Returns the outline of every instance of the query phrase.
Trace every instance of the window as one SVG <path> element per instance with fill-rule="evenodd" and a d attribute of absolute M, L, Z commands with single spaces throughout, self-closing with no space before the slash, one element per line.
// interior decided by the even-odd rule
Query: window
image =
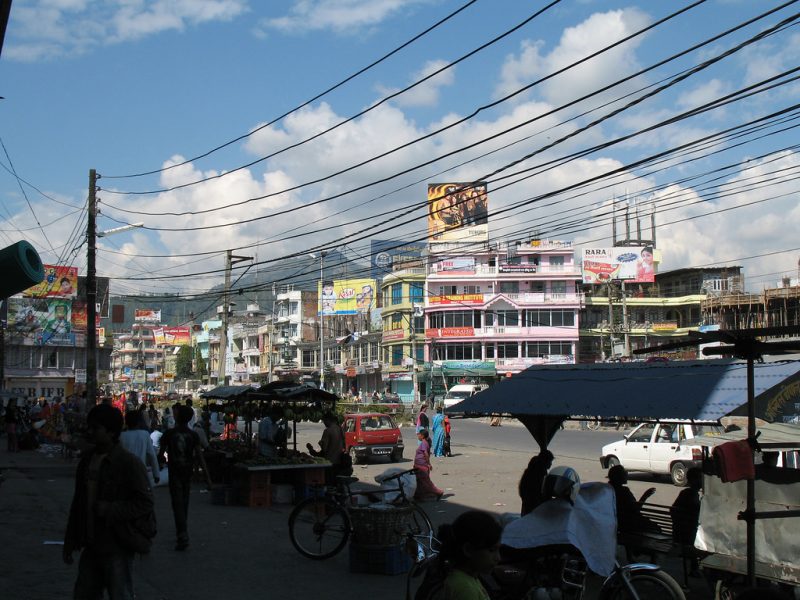
<path fill-rule="evenodd" d="M 518 358 L 518 346 L 516 342 L 511 343 L 497 343 L 497 358 Z"/>
<path fill-rule="evenodd" d="M 575 313 L 571 310 L 555 310 L 551 311 L 545 310 L 525 310 L 525 326 L 530 327 L 550 326 L 557 327 L 575 326 Z"/>
<path fill-rule="evenodd" d="M 302 350 L 302 367 L 311 368 L 316 366 L 316 358 L 315 354 L 316 354 L 314 350 Z"/>
<path fill-rule="evenodd" d="M 499 284 L 499 293 L 511 293 L 515 294 L 519 293 L 519 281 L 501 281 Z"/>
<path fill-rule="evenodd" d="M 458 295 L 458 286 L 439 286 L 439 296 L 454 295 Z"/>
<path fill-rule="evenodd" d="M 298 314 L 299 303 L 297 302 L 290 302 L 289 307 L 289 315 L 294 315 Z"/>
<path fill-rule="evenodd" d="M 648 443 L 651 440 L 652 434 L 655 428 L 655 424 L 645 424 L 640 427 L 628 438 L 628 442 Z"/>
<path fill-rule="evenodd" d="M 530 281 L 530 291 L 533 293 L 545 293 L 545 283 L 541 281 Z"/>
<path fill-rule="evenodd" d="M 519 326 L 519 313 L 515 310 L 498 310 L 494 312 L 486 312 L 486 326 L 495 326 L 499 327 L 506 326 Z"/>
<path fill-rule="evenodd" d="M 296 337 L 298 334 L 298 324 L 292 322 L 289 326 L 289 335 L 292 337 Z"/>
<path fill-rule="evenodd" d="M 414 282 L 409 285 L 410 299 L 412 303 L 424 303 L 424 283 L 420 282 Z"/>
<path fill-rule="evenodd" d="M 382 293 L 383 297 L 383 303 L 382 301 L 383 306 L 388 306 L 389 304 L 389 292 L 388 288 L 384 288 Z"/>
<path fill-rule="evenodd" d="M 416 352 L 415 359 L 418 364 L 424 363 L 424 346 L 420 344 L 417 344 L 416 348 Z"/>
<path fill-rule="evenodd" d="M 442 360 L 479 360 L 481 357 L 481 351 L 480 344 L 476 343 L 450 343 L 439 346 L 437 350 Z"/>
<path fill-rule="evenodd" d="M 391 347 L 391 365 L 396 366 L 402 365 L 403 357 L 403 345 L 396 345 Z"/>
<path fill-rule="evenodd" d="M 369 350 L 370 354 L 368 360 L 373 361 L 379 361 L 379 346 L 377 342 L 371 342 L 369 345 Z"/>
<path fill-rule="evenodd" d="M 570 356 L 573 354 L 572 349 L 572 343 L 563 341 L 543 341 L 541 342 L 527 342 L 525 352 L 527 357 L 536 358 L 546 358 L 552 355 L 557 356 Z"/>
<path fill-rule="evenodd" d="M 485 355 L 486 359 L 494 359 L 495 357 L 495 348 L 494 344 L 487 344 L 485 347 Z"/>
<path fill-rule="evenodd" d="M 521 265 L 522 263 L 522 257 L 518 255 L 516 256 L 508 256 L 505 261 L 506 264 L 511 265 Z"/>
<path fill-rule="evenodd" d="M 413 327 L 414 333 L 424 333 L 425 329 L 425 321 L 424 317 L 413 317 Z"/>
<path fill-rule="evenodd" d="M 475 321 L 473 311 L 454 311 L 450 312 L 431 313 L 430 317 L 430 328 L 457 327 L 473 327 Z"/>
<path fill-rule="evenodd" d="M 528 258 L 528 263 L 534 265 L 539 265 L 540 260 L 538 255 L 529 255 Z"/>
<path fill-rule="evenodd" d="M 402 291 L 402 283 L 398 283 L 391 286 L 391 296 L 392 300 L 391 301 L 392 305 L 401 304 L 403 300 Z"/>
<path fill-rule="evenodd" d="M 564 256 L 551 256 L 549 260 L 550 266 L 556 268 L 564 268 Z"/>
<path fill-rule="evenodd" d="M 551 293 L 555 295 L 558 294 L 566 294 L 567 288 L 567 281 L 551 281 Z"/>
<path fill-rule="evenodd" d="M 58 355 L 56 350 L 53 350 L 47 353 L 47 368 L 58 368 Z"/>
<path fill-rule="evenodd" d="M 402 313 L 396 312 L 391 315 L 391 329 L 398 329 L 402 328 L 403 317 Z"/>
<path fill-rule="evenodd" d="M 481 290 L 480 286 L 470 285 L 466 285 L 468 286 L 463 286 L 463 293 L 466 294 L 480 294 Z"/>

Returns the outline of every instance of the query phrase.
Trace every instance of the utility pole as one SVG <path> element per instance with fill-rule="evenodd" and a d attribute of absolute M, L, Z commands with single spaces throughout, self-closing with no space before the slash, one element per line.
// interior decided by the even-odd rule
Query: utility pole
<path fill-rule="evenodd" d="M 91 169 L 89 173 L 89 183 L 87 229 L 87 265 L 86 288 L 87 331 L 86 344 L 86 392 L 87 410 L 96 404 L 97 393 L 96 320 L 97 287 L 96 282 L 96 222 L 97 206 L 96 189 L 97 175 L 95 170 Z"/>
<path fill-rule="evenodd" d="M 609 338 L 610 347 L 609 358 L 613 358 L 614 354 L 614 320 L 611 281 L 607 282 L 608 310 L 608 316 Z"/>
<path fill-rule="evenodd" d="M 629 323 L 626 299 L 626 289 L 625 280 L 622 279 L 621 286 L 623 316 L 624 346 L 624 356 L 628 359 L 631 355 L 629 328 Z"/>
<path fill-rule="evenodd" d="M 230 285 L 232 266 L 241 262 L 254 259 L 251 257 L 233 255 L 232 250 L 228 249 L 226 253 L 225 281 L 223 301 L 222 328 L 220 336 L 220 355 L 218 373 L 218 385 L 226 385 L 226 368 L 227 332 L 229 316 L 229 307 Z"/>

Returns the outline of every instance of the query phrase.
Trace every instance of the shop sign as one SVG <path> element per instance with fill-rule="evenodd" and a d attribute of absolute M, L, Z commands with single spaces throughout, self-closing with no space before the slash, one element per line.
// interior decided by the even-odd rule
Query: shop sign
<path fill-rule="evenodd" d="M 75 383 L 86 383 L 86 369 L 76 369 L 75 372 Z"/>
<path fill-rule="evenodd" d="M 386 342 L 391 341 L 402 340 L 406 338 L 406 330 L 401 328 L 402 329 L 395 329 L 383 331 L 382 336 L 382 341 Z"/>
<path fill-rule="evenodd" d="M 429 303 L 443 305 L 457 304 L 461 305 L 466 304 L 475 305 L 479 305 L 483 304 L 483 294 L 459 294 L 455 295 L 446 295 L 438 296 L 434 295 L 429 297 Z"/>
<path fill-rule="evenodd" d="M 652 323 L 651 328 L 654 331 L 673 331 L 677 330 L 677 322 L 655 322 L 657 323 Z"/>
<path fill-rule="evenodd" d="M 474 336 L 475 332 L 473 327 L 447 327 L 445 328 L 430 328 L 425 330 L 426 337 L 431 338 L 469 337 Z"/>
<path fill-rule="evenodd" d="M 537 269 L 536 265 L 532 264 L 509 264 L 501 263 L 498 267 L 500 273 L 536 273 Z"/>

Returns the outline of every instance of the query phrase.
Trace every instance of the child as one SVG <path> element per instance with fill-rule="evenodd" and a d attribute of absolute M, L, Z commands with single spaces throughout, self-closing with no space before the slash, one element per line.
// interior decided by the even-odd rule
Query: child
<path fill-rule="evenodd" d="M 444 600 L 489 600 L 489 595 L 477 576 L 490 573 L 499 561 L 500 540 L 502 529 L 493 516 L 488 513 L 480 511 L 469 511 L 462 514 L 451 524 L 441 526 L 437 535 L 442 543 L 440 557 L 452 566 L 445 579 L 440 597 Z"/>
<path fill-rule="evenodd" d="M 443 448 L 445 457 L 452 457 L 451 448 L 451 425 L 449 417 L 446 413 L 444 419 L 444 425 L 445 435 Z"/>

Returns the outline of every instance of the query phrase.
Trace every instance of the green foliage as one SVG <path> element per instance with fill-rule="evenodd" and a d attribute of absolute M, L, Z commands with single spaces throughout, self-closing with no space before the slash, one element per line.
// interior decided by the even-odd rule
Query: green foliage
<path fill-rule="evenodd" d="M 181 379 L 187 379 L 191 378 L 193 373 L 192 364 L 192 348 L 188 346 L 181 346 L 176 357 L 176 378 Z"/>
<path fill-rule="evenodd" d="M 202 356 L 201 351 L 199 346 L 195 348 L 195 372 L 197 376 L 201 380 L 205 378 L 208 374 L 205 361 Z"/>

